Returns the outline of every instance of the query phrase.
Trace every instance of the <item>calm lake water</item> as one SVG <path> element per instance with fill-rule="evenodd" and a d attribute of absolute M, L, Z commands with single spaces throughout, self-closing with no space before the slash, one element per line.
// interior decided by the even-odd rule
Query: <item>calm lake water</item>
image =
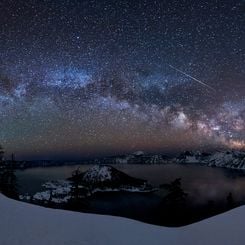
<path fill-rule="evenodd" d="M 231 191 L 236 205 L 245 204 L 245 171 L 237 171 L 219 168 L 214 168 L 190 164 L 186 165 L 172 164 L 164 165 L 115 165 L 113 166 L 131 176 L 148 180 L 152 185 L 157 186 L 165 183 L 169 183 L 177 178 L 181 178 L 182 187 L 188 194 L 188 205 L 195 208 L 204 206 L 211 202 L 220 203 L 224 206 L 227 201 L 227 196 Z M 89 199 L 90 208 L 89 212 L 122 216 L 136 219 L 155 224 L 165 225 L 163 218 L 159 218 L 159 205 L 166 192 L 162 190 L 152 193 L 110 193 L 96 194 Z M 85 171 L 93 165 L 82 165 L 80 166 L 68 166 L 41 168 L 35 168 L 17 171 L 18 180 L 20 193 L 24 194 L 26 193 L 33 194 L 39 191 L 43 190 L 42 184 L 51 180 L 61 180 L 70 177 L 73 171 L 79 167 L 81 171 Z M 195 211 L 195 217 L 188 221 L 182 220 L 180 224 L 190 223 L 197 220 L 213 215 L 224 210 L 219 208 L 213 213 L 208 212 L 199 216 L 200 210 Z"/>
<path fill-rule="evenodd" d="M 191 165 L 167 164 L 165 165 L 115 165 L 113 166 L 131 176 L 147 180 L 152 184 L 157 186 L 161 184 L 168 183 L 177 178 L 181 178 L 183 189 L 198 202 L 202 202 L 209 199 L 213 200 L 222 199 L 230 192 L 232 192 L 236 200 L 245 200 L 245 171 L 237 171 L 219 168 L 214 168 L 197 165 Z M 85 171 L 92 166 L 90 165 L 75 165 L 71 166 L 66 166 L 42 168 L 34 168 L 23 170 L 18 170 L 16 174 L 17 174 L 20 192 L 25 193 L 33 194 L 38 191 L 42 190 L 41 184 L 51 180 L 58 180 L 65 179 L 71 176 L 72 172 L 79 167 L 81 171 Z"/>

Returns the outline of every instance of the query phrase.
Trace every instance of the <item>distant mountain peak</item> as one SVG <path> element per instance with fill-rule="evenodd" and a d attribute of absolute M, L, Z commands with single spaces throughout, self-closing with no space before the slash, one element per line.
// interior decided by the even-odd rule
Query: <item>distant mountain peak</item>
<path fill-rule="evenodd" d="M 137 151 L 135 152 L 131 155 L 140 156 L 146 154 L 142 151 Z"/>

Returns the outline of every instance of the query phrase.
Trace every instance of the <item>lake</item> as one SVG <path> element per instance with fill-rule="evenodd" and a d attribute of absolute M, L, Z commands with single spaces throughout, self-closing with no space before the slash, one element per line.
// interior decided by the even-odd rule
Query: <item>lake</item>
<path fill-rule="evenodd" d="M 188 195 L 188 204 L 192 207 L 206 207 L 212 202 L 221 204 L 225 204 L 227 196 L 231 192 L 237 206 L 245 203 L 245 171 L 237 171 L 219 168 L 214 168 L 191 164 L 186 165 L 174 164 L 167 164 L 165 165 L 113 165 L 118 169 L 133 177 L 140 178 L 147 180 L 153 185 L 158 186 L 165 183 L 169 183 L 177 178 L 181 178 L 182 187 Z M 154 193 L 103 193 L 97 194 L 89 199 L 90 207 L 89 212 L 117 215 L 136 219 L 151 223 L 162 224 L 159 220 L 159 208 L 159 204 L 166 193 L 163 189 Z M 67 166 L 40 168 L 34 168 L 15 171 L 18 178 L 19 190 L 22 195 L 26 193 L 33 194 L 42 190 L 42 184 L 48 181 L 65 179 L 71 176 L 72 172 L 79 167 L 81 171 L 86 171 L 92 165 L 82 165 L 78 166 L 75 165 L 71 166 Z M 224 209 L 216 208 L 216 212 L 220 212 Z M 210 216 L 209 212 L 204 215 Z M 198 218 L 200 219 L 203 215 Z"/>

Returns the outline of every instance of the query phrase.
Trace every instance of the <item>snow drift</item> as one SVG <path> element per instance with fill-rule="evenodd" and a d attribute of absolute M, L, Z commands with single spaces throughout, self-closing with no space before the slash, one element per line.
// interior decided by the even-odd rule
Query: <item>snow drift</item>
<path fill-rule="evenodd" d="M 195 224 L 179 228 L 169 228 L 154 226 L 123 218 L 90 214 L 77 213 L 68 211 L 50 209 L 19 202 L 14 200 L 9 199 L 0 194 L 0 212 L 1 216 L 0 223 L 0 244 L 7 245 L 20 245 L 22 244 L 35 245 L 124 245 L 128 244 L 132 245 L 136 244 L 155 245 L 192 245 L 213 245 L 243 245 L 245 241 L 244 233 L 245 229 L 245 207 L 241 207 L 228 212 Z"/>

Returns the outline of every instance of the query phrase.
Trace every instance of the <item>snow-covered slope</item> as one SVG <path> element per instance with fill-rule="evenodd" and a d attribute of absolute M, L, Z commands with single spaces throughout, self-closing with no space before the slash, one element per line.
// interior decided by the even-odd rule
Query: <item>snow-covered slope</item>
<path fill-rule="evenodd" d="M 83 181 L 88 182 L 99 182 L 110 181 L 112 178 L 112 167 L 108 166 L 103 166 L 95 165 L 84 173 L 83 177 Z"/>
<path fill-rule="evenodd" d="M 90 160 L 88 163 L 91 164 L 110 164 L 108 165 L 115 164 L 164 164 L 169 163 L 169 162 L 171 159 L 171 157 L 167 155 L 161 154 L 151 154 L 145 153 L 142 151 L 137 151 L 131 154 L 121 155 L 116 156 L 106 157 L 103 158 Z"/>
<path fill-rule="evenodd" d="M 241 245 L 245 244 L 245 207 L 241 207 L 226 213 L 195 224 L 180 228 L 167 228 L 150 225 L 123 218 L 90 214 L 86 214 L 60 210 L 49 209 L 15 201 L 0 195 L 0 245 L 20 245 L 24 244 L 33 245 L 127 245 L 198 245 Z"/>
<path fill-rule="evenodd" d="M 236 151 L 232 150 L 230 151 L 218 151 L 211 154 L 211 153 L 190 152 L 188 151 L 181 154 L 176 160 L 177 162 L 182 163 L 198 163 L 203 164 L 209 166 L 230 168 L 233 169 L 245 169 L 245 152 L 243 151 Z"/>
<path fill-rule="evenodd" d="M 122 172 L 111 166 L 107 165 L 95 165 L 89 169 L 85 172 L 80 174 L 80 178 L 81 184 L 85 186 L 89 186 L 91 188 L 103 188 L 122 189 L 129 188 L 129 189 L 137 187 L 143 190 L 144 190 L 151 187 L 147 184 L 147 181 L 132 177 Z"/>
<path fill-rule="evenodd" d="M 101 165 L 102 164 L 155 164 L 180 163 L 193 163 L 202 164 L 208 166 L 212 166 L 229 168 L 236 169 L 245 169 L 245 151 L 233 150 L 225 150 L 221 151 L 217 151 L 212 153 L 196 151 L 195 152 L 191 151 L 186 151 L 182 153 L 178 156 L 174 157 L 162 154 L 145 154 L 144 152 L 140 151 L 127 155 L 110 157 L 101 159 L 96 159 L 90 162 L 91 165 L 92 163 Z"/>
<path fill-rule="evenodd" d="M 217 152 L 210 156 L 210 157 L 207 162 L 207 165 L 210 166 L 224 167 L 228 168 L 237 169 L 245 169 L 245 152 L 237 151 L 227 151 L 225 152 Z"/>

